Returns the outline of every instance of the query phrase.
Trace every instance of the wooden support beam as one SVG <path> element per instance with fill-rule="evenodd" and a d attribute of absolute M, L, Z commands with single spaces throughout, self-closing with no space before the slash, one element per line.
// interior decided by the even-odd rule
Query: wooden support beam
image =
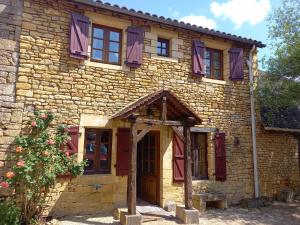
<path fill-rule="evenodd" d="M 137 148 L 137 131 L 136 116 L 132 115 L 129 119 L 131 123 L 130 133 L 130 137 L 129 164 L 129 171 L 127 183 L 127 195 L 128 213 L 131 215 L 136 215 L 136 174 Z"/>
<path fill-rule="evenodd" d="M 180 121 L 176 121 L 166 120 L 166 121 L 151 119 L 146 119 L 138 118 L 136 121 L 136 123 L 141 124 L 155 125 L 159 125 L 176 126 L 182 126 L 183 124 L 184 123 Z"/>
<path fill-rule="evenodd" d="M 179 127 L 173 126 L 171 127 L 173 131 L 178 135 L 176 136 L 179 136 L 182 141 L 185 142 L 185 138 L 182 131 L 177 128 Z"/>
<path fill-rule="evenodd" d="M 162 106 L 161 115 L 161 119 L 162 121 L 166 121 L 167 119 L 167 98 L 165 95 L 162 100 Z"/>
<path fill-rule="evenodd" d="M 193 209 L 192 198 L 192 183 L 191 164 L 191 146 L 190 127 L 188 126 L 184 126 L 183 131 L 185 140 L 184 145 L 184 176 L 185 174 L 184 186 L 185 206 L 186 209 Z"/>
<path fill-rule="evenodd" d="M 139 142 L 154 126 L 152 125 L 147 125 L 137 136 L 137 142 Z"/>

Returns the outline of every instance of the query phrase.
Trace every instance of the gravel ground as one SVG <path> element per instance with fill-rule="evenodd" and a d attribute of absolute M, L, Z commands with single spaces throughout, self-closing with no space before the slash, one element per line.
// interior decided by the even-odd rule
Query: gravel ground
<path fill-rule="evenodd" d="M 204 213 L 200 215 L 200 224 L 205 225 L 274 225 L 300 225 L 300 202 L 292 203 L 284 203 L 274 202 L 272 206 L 255 209 L 244 209 L 237 207 L 231 207 L 226 210 L 213 209 L 209 209 Z M 59 225 L 106 225 L 111 224 L 120 225 L 119 221 L 114 220 L 112 215 L 104 215 L 90 216 L 79 216 L 67 217 L 60 219 Z M 149 225 L 171 225 L 182 224 L 174 217 L 158 221 L 146 222 L 142 224 Z"/>

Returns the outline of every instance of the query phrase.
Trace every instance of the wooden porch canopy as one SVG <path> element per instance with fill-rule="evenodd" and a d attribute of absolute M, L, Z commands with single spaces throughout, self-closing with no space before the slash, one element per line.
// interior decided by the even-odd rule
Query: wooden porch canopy
<path fill-rule="evenodd" d="M 136 171 L 137 149 L 137 144 L 151 129 L 154 125 L 162 125 L 171 126 L 176 133 L 181 136 L 184 141 L 184 159 L 185 163 L 184 170 L 185 179 L 184 183 L 185 203 L 185 209 L 192 209 L 192 187 L 191 164 L 191 151 L 190 128 L 197 124 L 201 124 L 201 120 L 196 113 L 192 110 L 173 93 L 168 90 L 160 90 L 139 99 L 135 102 L 127 106 L 113 116 L 112 119 L 120 119 L 129 121 L 131 125 L 130 130 L 130 150 L 129 169 L 127 191 L 127 196 L 128 210 L 129 214 L 136 214 Z M 146 126 L 141 132 L 137 133 L 137 124 L 145 124 Z M 183 128 L 183 134 L 176 128 L 181 125 Z M 153 111 L 159 112 L 159 115 L 153 115 Z M 146 112 L 145 116 L 140 112 Z"/>

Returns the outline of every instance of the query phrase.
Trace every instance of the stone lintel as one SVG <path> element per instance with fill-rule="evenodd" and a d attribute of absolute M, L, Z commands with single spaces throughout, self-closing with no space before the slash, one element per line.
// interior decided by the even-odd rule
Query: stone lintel
<path fill-rule="evenodd" d="M 176 209 L 176 217 L 181 220 L 184 224 L 199 224 L 199 211 L 196 209 L 185 209 L 185 207 L 180 205 L 179 207 L 177 204 Z"/>

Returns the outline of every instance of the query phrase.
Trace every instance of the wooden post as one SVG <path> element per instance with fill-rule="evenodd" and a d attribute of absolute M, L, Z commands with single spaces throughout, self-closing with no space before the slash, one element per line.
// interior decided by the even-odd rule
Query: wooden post
<path fill-rule="evenodd" d="M 165 95 L 162 100 L 162 106 L 161 115 L 161 119 L 162 121 L 166 121 L 167 119 L 167 98 Z"/>
<path fill-rule="evenodd" d="M 195 119 L 193 117 L 189 117 L 186 123 L 183 128 L 184 136 L 185 140 L 184 145 L 184 173 L 185 177 L 184 184 L 185 204 L 185 208 L 188 209 L 193 209 L 192 198 L 192 183 L 191 164 L 191 138 L 190 133 L 191 125 L 192 127 L 195 123 Z"/>
<path fill-rule="evenodd" d="M 127 195 L 128 213 L 131 215 L 136 215 L 136 174 L 137 148 L 137 131 L 136 116 L 132 114 L 129 119 L 131 123 L 130 133 L 130 137 L 129 164 L 129 171 L 127 185 Z"/>

